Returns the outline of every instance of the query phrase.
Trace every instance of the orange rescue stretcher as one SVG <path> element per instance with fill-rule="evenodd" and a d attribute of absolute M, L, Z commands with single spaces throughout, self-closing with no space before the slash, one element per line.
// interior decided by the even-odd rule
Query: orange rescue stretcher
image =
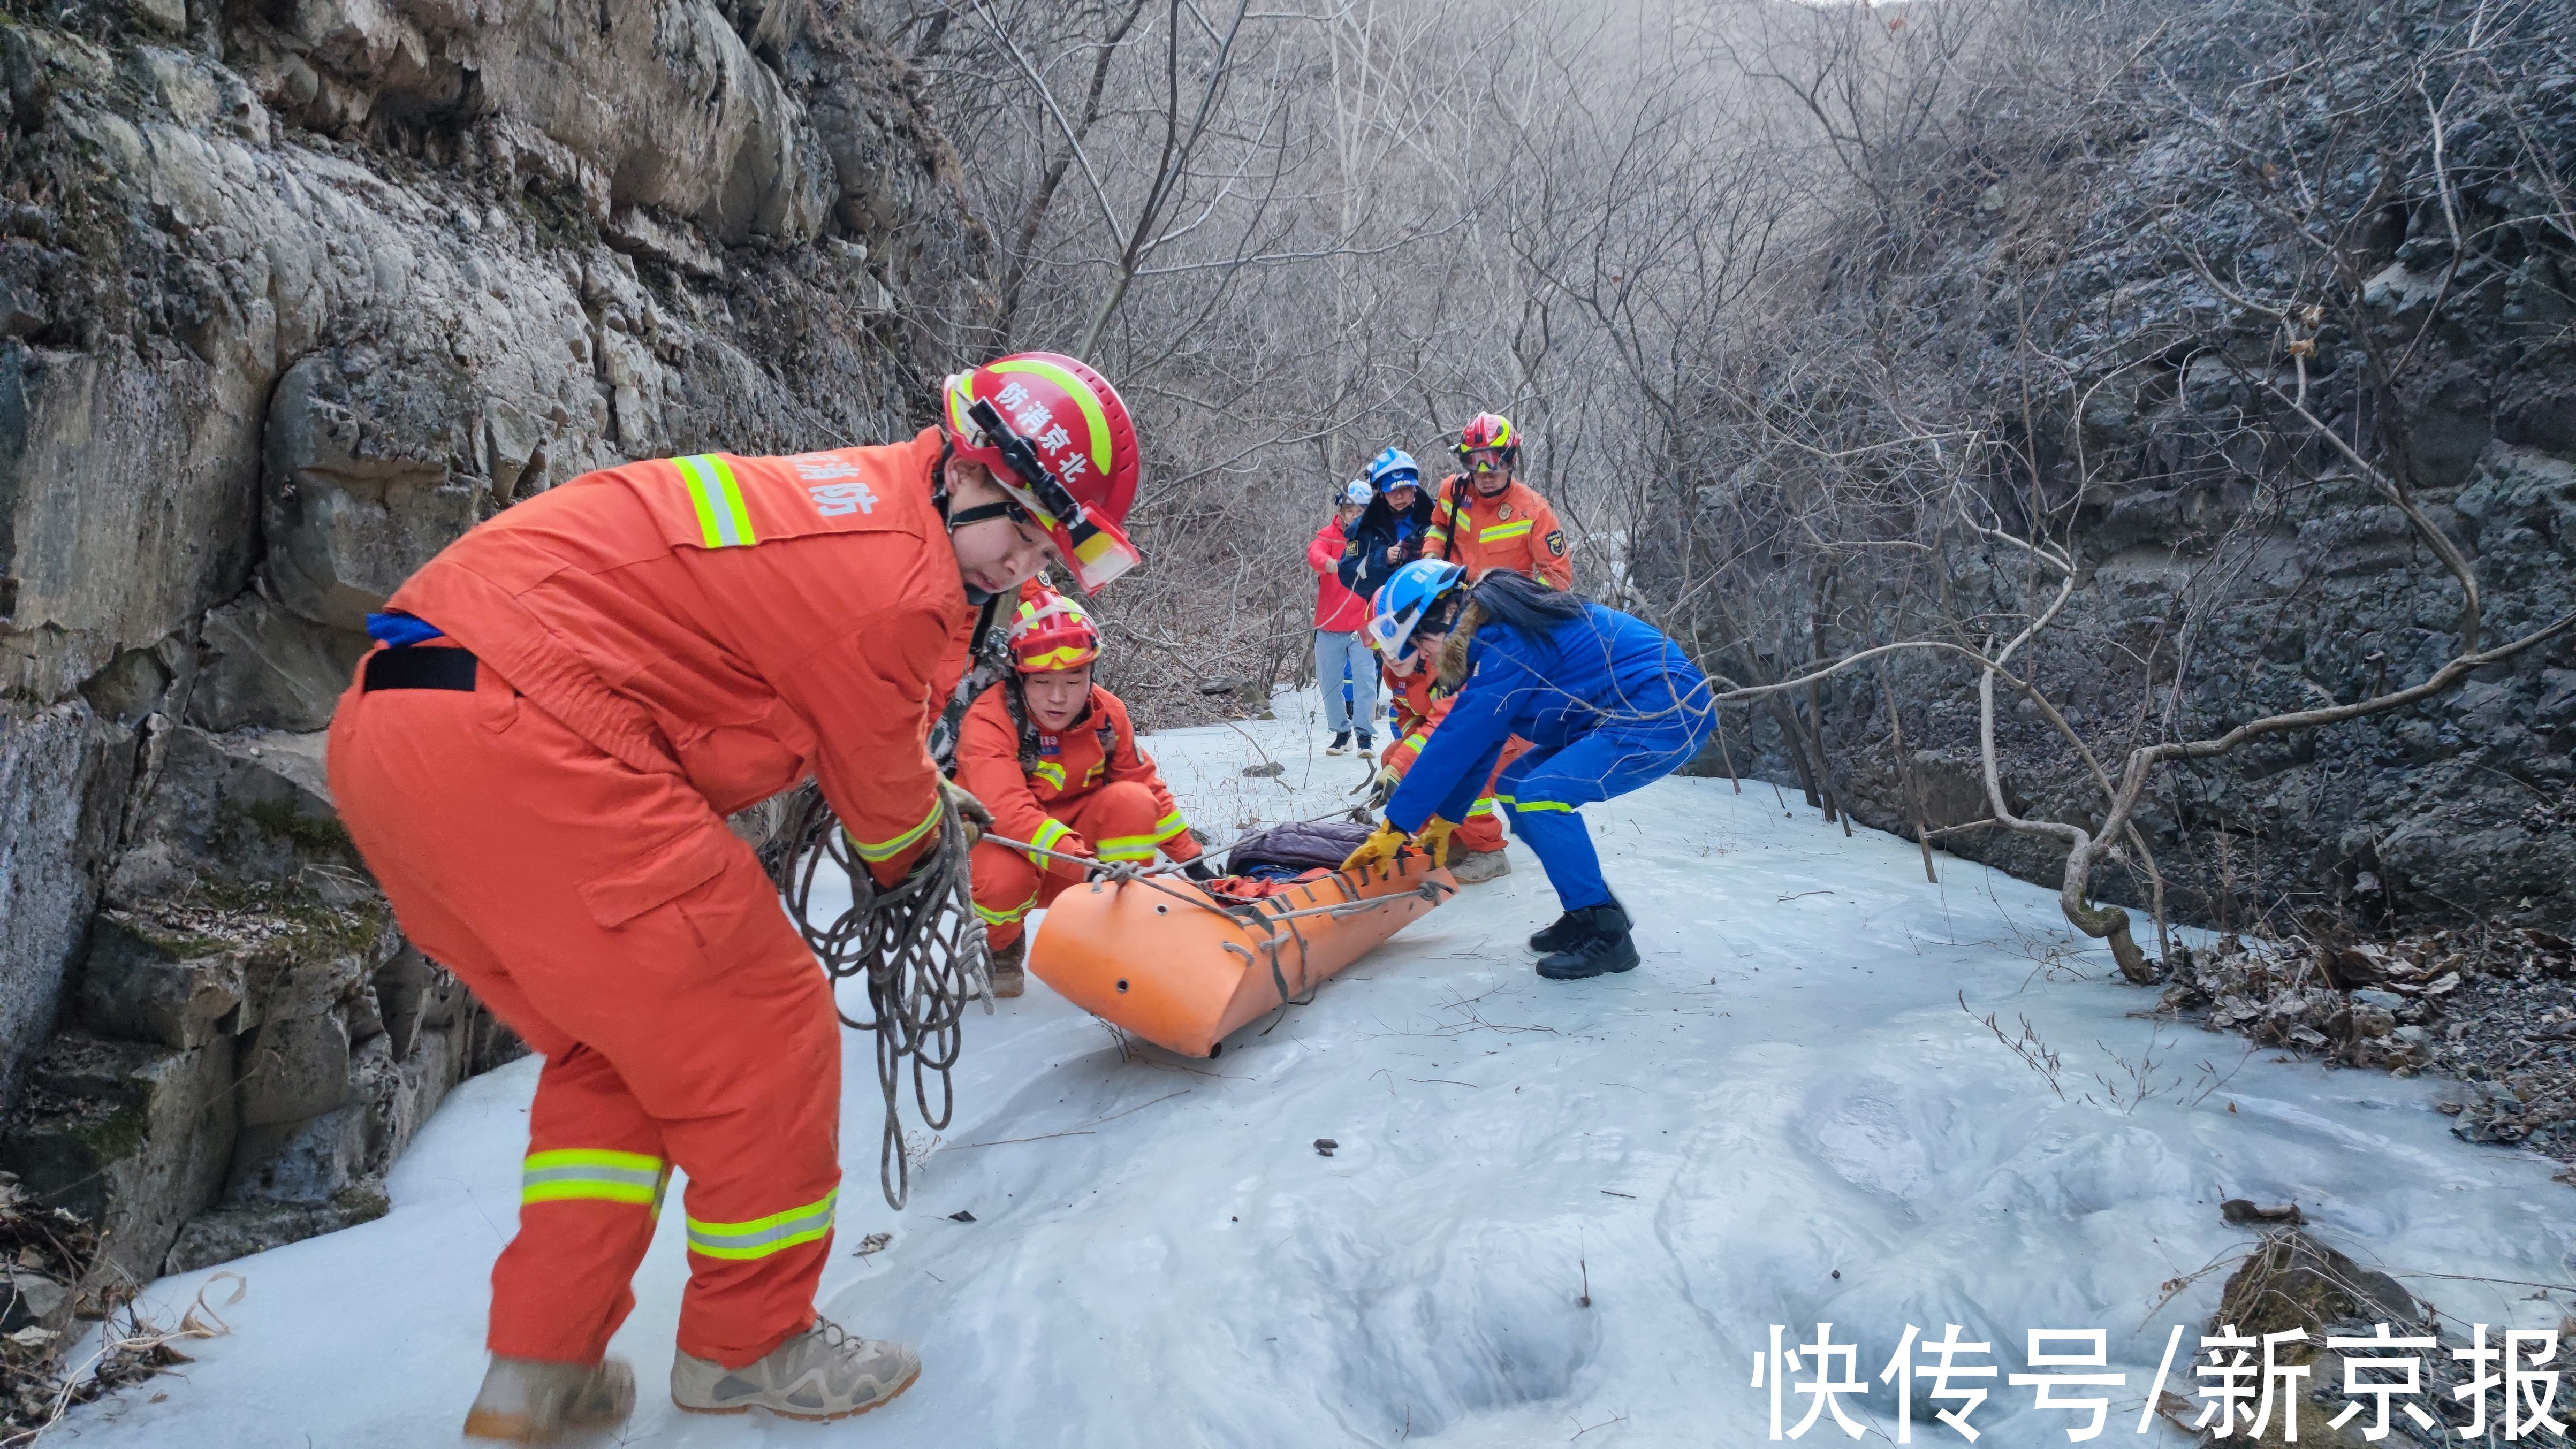
<path fill-rule="evenodd" d="M 1200 1058 L 1218 1056 L 1226 1036 L 1331 977 L 1456 892 L 1455 880 L 1425 857 L 1407 854 L 1390 867 L 1347 870 L 1296 884 L 1277 896 L 1240 903 L 1227 902 L 1178 877 L 1096 882 L 1066 890 L 1052 904 L 1029 950 L 1027 969 L 1071 1001 L 1114 1025 L 1176 1053 Z"/>

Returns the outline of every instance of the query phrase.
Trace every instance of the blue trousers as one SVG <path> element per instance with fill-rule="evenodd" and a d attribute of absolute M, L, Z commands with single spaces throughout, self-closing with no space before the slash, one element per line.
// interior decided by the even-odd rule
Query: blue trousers
<path fill-rule="evenodd" d="M 1608 726 L 1559 748 L 1535 747 L 1501 773 L 1495 796 L 1508 814 L 1512 832 L 1537 855 L 1565 911 L 1609 903 L 1614 898 L 1602 876 L 1598 857 L 1577 806 L 1626 794 L 1668 774 L 1695 757 L 1704 744 L 1715 712 L 1701 711 L 1689 716 L 1678 714 L 1647 723 Z"/>
<path fill-rule="evenodd" d="M 1314 651 L 1317 683 L 1322 696 L 1327 727 L 1338 735 L 1355 727 L 1363 737 L 1370 735 L 1378 712 L 1377 684 L 1379 672 L 1377 661 L 1357 631 L 1314 631 Z"/>

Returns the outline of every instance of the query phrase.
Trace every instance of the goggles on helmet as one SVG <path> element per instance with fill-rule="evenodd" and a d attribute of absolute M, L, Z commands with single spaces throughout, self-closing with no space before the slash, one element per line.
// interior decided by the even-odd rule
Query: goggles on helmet
<path fill-rule="evenodd" d="M 1063 560 L 1087 591 L 1095 591 L 1133 568 L 1140 559 L 1133 547 L 1114 534 L 1099 527 L 1052 470 L 1045 467 L 1032 443 L 1010 428 L 992 401 L 978 398 L 969 405 L 968 415 L 1003 459 L 1014 479 L 995 474 L 995 482 L 1013 499 L 1013 517 L 1056 535 L 1060 552 L 1069 545 L 1072 554 Z"/>

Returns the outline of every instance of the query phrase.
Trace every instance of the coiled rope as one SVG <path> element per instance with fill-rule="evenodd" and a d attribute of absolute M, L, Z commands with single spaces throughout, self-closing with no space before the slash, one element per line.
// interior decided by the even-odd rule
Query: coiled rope
<path fill-rule="evenodd" d="M 818 791 L 806 790 L 794 800 L 772 871 L 798 929 L 835 983 L 865 976 L 870 1019 L 852 1019 L 835 990 L 835 1009 L 844 1027 L 873 1034 L 885 1111 L 880 1150 L 880 1184 L 890 1208 L 906 1206 L 911 1166 L 900 1124 L 900 1091 L 907 1059 L 917 1108 L 926 1128 L 945 1129 L 956 1105 L 949 1073 L 959 1057 L 966 1004 L 979 998 L 990 1015 L 989 950 L 983 924 L 972 909 L 970 847 L 954 810 L 942 809 L 936 844 L 894 888 L 880 887 Z M 817 926 L 810 910 L 814 881 L 827 860 L 847 879 L 851 905 L 827 924 Z"/>

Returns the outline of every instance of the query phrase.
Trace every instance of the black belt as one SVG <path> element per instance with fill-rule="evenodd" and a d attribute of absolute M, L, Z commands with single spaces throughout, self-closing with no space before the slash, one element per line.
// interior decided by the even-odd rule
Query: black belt
<path fill-rule="evenodd" d="M 407 689 L 435 689 L 472 692 L 477 686 L 477 658 L 463 648 L 410 646 L 383 649 L 367 657 L 362 692 Z"/>

